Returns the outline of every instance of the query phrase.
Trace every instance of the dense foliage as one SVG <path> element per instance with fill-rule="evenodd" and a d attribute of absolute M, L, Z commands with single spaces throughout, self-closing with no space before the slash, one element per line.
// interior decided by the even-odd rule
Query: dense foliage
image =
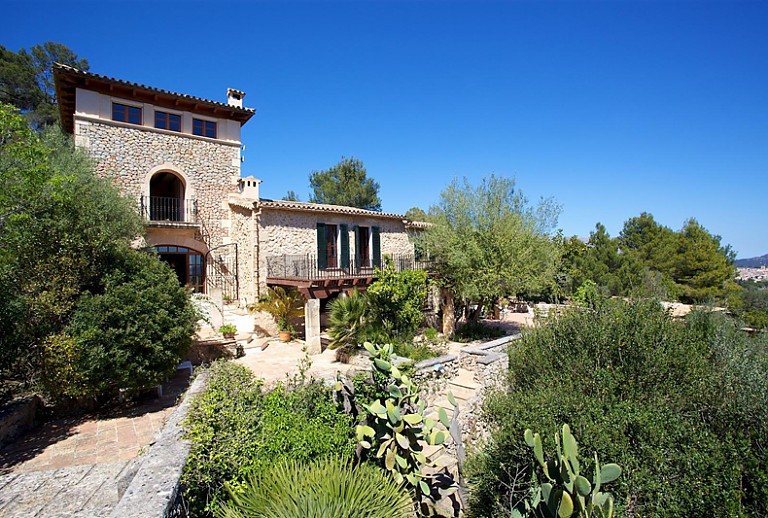
<path fill-rule="evenodd" d="M 739 281 L 742 291 L 731 296 L 729 300 L 729 309 L 731 309 L 741 318 L 742 318 L 747 326 L 758 329 L 764 329 L 768 328 L 768 281 L 757 282 L 748 280 L 746 281 Z"/>
<path fill-rule="evenodd" d="M 180 287 L 176 275 L 163 263 L 147 253 L 129 250 L 114 264 L 114 270 L 104 277 L 102 293 L 83 293 L 73 312 L 69 323 L 60 337 L 68 337 L 75 347 L 76 355 L 64 365 L 66 376 L 53 366 L 60 364 L 63 355 L 51 340 L 46 341 L 42 378 L 49 393 L 60 393 L 70 396 L 114 393 L 121 388 L 142 388 L 160 383 L 173 371 L 191 341 L 197 315 L 186 291 Z M 73 386 L 67 376 L 73 376 L 79 382 Z"/>
<path fill-rule="evenodd" d="M 548 233 L 555 227 L 560 208 L 550 199 L 542 200 L 533 207 L 516 187 L 514 180 L 490 175 L 477 186 L 471 185 L 466 178 L 462 183 L 456 179 L 442 192 L 440 202 L 430 209 L 428 221 L 432 224 L 422 237 L 420 245 L 427 251 L 439 281 L 466 309 L 471 304 L 477 304 L 476 316 L 487 305 L 504 296 L 541 294 L 552 288 L 559 259 L 559 249 Z"/>
<path fill-rule="evenodd" d="M 379 184 L 368 176 L 362 161 L 353 157 L 347 158 L 342 157 L 340 162 L 327 170 L 321 171 L 313 171 L 309 176 L 311 191 L 309 202 L 349 206 L 376 211 L 381 211 L 381 201 L 378 195 L 379 189 Z"/>
<path fill-rule="evenodd" d="M 563 256 L 562 273 L 565 292 L 572 294 L 587 281 L 595 282 L 606 295 L 632 295 L 652 296 L 691 303 L 725 299 L 739 289 L 734 282 L 734 254 L 730 247 L 721 245 L 721 237 L 711 234 L 694 219 L 687 220 L 681 230 L 677 232 L 656 222 L 651 214 L 644 213 L 626 221 L 618 238 L 611 238 L 602 224 L 597 224 L 586 244 L 575 238 L 562 240 Z"/>
<path fill-rule="evenodd" d="M 265 470 L 280 459 L 291 459 L 303 462 L 330 456 L 351 457 L 354 451 L 354 438 L 352 434 L 352 418 L 340 411 L 333 402 L 331 394 L 322 382 L 296 379 L 287 384 L 280 384 L 268 391 L 262 390 L 261 384 L 245 366 L 218 361 L 211 366 L 206 391 L 196 398 L 186 422 L 187 436 L 191 442 L 191 449 L 182 479 L 186 497 L 194 514 L 198 516 L 210 513 L 225 496 L 225 483 L 237 494 L 246 486 L 249 478 Z"/>
<path fill-rule="evenodd" d="M 427 273 L 422 270 L 412 270 L 396 271 L 393 264 L 387 262 L 383 268 L 376 271 L 376 279 L 369 287 L 366 292 L 370 315 L 370 320 L 380 326 L 389 338 L 409 339 L 413 337 L 424 318 L 422 309 L 427 295 Z"/>
<path fill-rule="evenodd" d="M 427 294 L 427 273 L 421 270 L 409 270 L 397 272 L 391 262 L 387 262 L 383 269 L 377 269 L 377 278 L 363 294 L 355 290 L 332 301 L 329 305 L 328 333 L 331 339 L 330 348 L 344 347 L 348 352 L 358 348 L 363 342 L 368 341 L 381 344 L 390 342 L 394 345 L 396 354 L 417 361 L 439 355 L 439 349 L 425 342 L 416 344 L 412 341 L 423 318 L 422 308 Z"/>
<path fill-rule="evenodd" d="M 38 128 L 56 123 L 59 117 L 52 70 L 53 63 L 69 65 L 84 71 L 90 69 L 87 60 L 79 57 L 63 44 L 47 42 L 42 45 L 35 45 L 30 50 L 20 49 L 17 53 L 0 46 L 0 103 L 9 103 L 23 112 L 32 126 Z"/>
<path fill-rule="evenodd" d="M 308 463 L 301 463 L 294 460 L 284 460 L 254 475 L 242 493 L 233 495 L 232 501 L 225 504 L 215 513 L 218 518 L 404 518 L 412 516 L 411 497 L 402 486 L 397 484 L 380 469 L 368 463 L 354 465 L 348 460 L 340 460 L 336 458 L 327 458 Z"/>
<path fill-rule="evenodd" d="M 509 350 L 509 378 L 504 389 L 488 399 L 484 410 L 495 429 L 492 439 L 474 458 L 471 479 L 474 487 L 471 508 L 475 516 L 500 516 L 527 491 L 526 481 L 530 480 L 530 453 L 522 437 L 526 427 L 552 434 L 560 423 L 567 423 L 582 442 L 582 447 L 622 466 L 624 473 L 613 487 L 620 516 L 766 516 L 768 512 L 768 459 L 764 453 L 768 438 L 768 355 L 766 337 L 750 338 L 723 314 L 692 312 L 685 324 L 675 321 L 654 301 L 629 303 L 614 301 L 601 304 L 594 310 L 572 310 L 526 335 Z"/>
<path fill-rule="evenodd" d="M 96 177 L 86 156 L 72 146 L 71 140 L 52 128 L 38 137 L 11 106 L 0 105 L 0 291 L 0 379 L 29 387 L 42 380 L 51 396 L 100 396 L 117 387 L 130 388 L 160 380 L 178 361 L 196 319 L 188 296 L 169 268 L 154 257 L 130 249 L 130 243 L 141 233 L 142 225 L 129 200 L 120 196 L 108 181 Z"/>

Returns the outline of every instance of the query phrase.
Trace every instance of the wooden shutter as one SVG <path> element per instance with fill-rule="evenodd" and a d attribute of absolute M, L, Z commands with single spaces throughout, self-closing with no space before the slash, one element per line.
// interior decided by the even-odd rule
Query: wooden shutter
<path fill-rule="evenodd" d="M 372 261 L 374 267 L 381 267 L 381 257 L 380 234 L 380 227 L 373 226 L 375 227 L 371 227 L 372 233 Z"/>
<path fill-rule="evenodd" d="M 327 268 L 327 263 L 326 250 L 327 244 L 326 240 L 325 225 L 324 223 L 317 223 L 317 261 L 318 269 L 322 270 Z"/>
<path fill-rule="evenodd" d="M 347 224 L 342 224 L 339 226 L 340 230 L 340 267 L 344 269 L 349 267 L 350 260 L 349 241 L 349 230 Z"/>
<path fill-rule="evenodd" d="M 353 229 L 354 234 L 355 254 L 355 262 L 354 267 L 358 269 L 361 267 L 360 245 L 359 226 L 354 224 Z"/>

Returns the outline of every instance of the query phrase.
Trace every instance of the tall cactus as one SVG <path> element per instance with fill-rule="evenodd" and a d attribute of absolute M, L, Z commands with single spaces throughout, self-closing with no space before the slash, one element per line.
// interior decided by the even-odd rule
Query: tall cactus
<path fill-rule="evenodd" d="M 388 396 L 364 406 L 367 416 L 363 422 L 356 427 L 357 440 L 361 447 L 374 453 L 376 458 L 383 459 L 384 466 L 398 483 L 408 485 L 414 492 L 423 514 L 429 513 L 429 504 L 442 497 L 450 497 L 459 487 L 447 473 L 425 474 L 424 467 L 434 466 L 423 453 L 423 444 L 440 445 L 448 438 L 447 432 L 436 428 L 438 421 L 425 416 L 427 403 L 419 397 L 419 391 L 412 381 L 389 361 L 394 350 L 390 344 L 379 346 L 365 343 L 364 347 L 372 356 L 373 379 Z M 445 410 L 441 408 L 438 413 L 439 422 L 449 429 L 450 421 Z M 456 406 L 455 399 L 449 395 L 451 402 Z"/>
<path fill-rule="evenodd" d="M 600 466 L 597 453 L 594 453 L 595 466 L 591 483 L 581 472 L 578 451 L 578 444 L 568 425 L 564 424 L 562 428 L 562 442 L 559 434 L 555 434 L 556 450 L 554 458 L 544 460 L 541 436 L 526 428 L 524 436 L 527 445 L 533 449 L 534 457 L 542 469 L 547 481 L 537 485 L 534 474 L 534 484 L 530 499 L 524 502 L 525 511 L 529 514 L 536 513 L 548 518 L 565 518 L 573 516 L 588 518 L 612 518 L 614 508 L 614 499 L 610 493 L 600 491 L 602 486 L 615 480 L 621 475 L 621 468 L 615 464 L 605 464 Z M 515 509 L 512 516 L 519 517 L 525 516 L 521 510 Z"/>

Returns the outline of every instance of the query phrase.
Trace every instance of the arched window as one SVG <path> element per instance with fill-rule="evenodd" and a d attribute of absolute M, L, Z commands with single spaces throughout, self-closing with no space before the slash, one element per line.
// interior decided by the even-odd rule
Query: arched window
<path fill-rule="evenodd" d="M 159 255 L 160 259 L 168 263 L 175 272 L 181 284 L 185 286 L 191 287 L 194 292 L 204 292 L 204 275 L 205 271 L 203 261 L 203 254 L 186 247 L 171 245 L 159 245 L 152 248 L 152 250 Z"/>
<path fill-rule="evenodd" d="M 176 175 L 170 172 L 162 171 L 153 175 L 150 181 L 149 196 L 150 221 L 178 221 L 182 222 L 187 221 L 186 217 L 187 209 L 185 202 L 185 186 L 182 180 Z"/>

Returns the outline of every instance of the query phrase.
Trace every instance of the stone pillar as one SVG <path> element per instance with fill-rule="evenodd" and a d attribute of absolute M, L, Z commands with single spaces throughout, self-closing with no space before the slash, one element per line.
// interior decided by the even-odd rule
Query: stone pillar
<path fill-rule="evenodd" d="M 308 299 L 305 305 L 305 341 L 308 354 L 312 355 L 321 354 L 322 348 L 320 334 L 320 299 Z"/>
<path fill-rule="evenodd" d="M 219 327 L 224 324 L 223 305 L 223 290 L 219 287 L 212 287 L 209 294 L 213 303 L 213 307 L 210 313 L 211 321 L 211 326 L 215 332 L 218 332 Z"/>

